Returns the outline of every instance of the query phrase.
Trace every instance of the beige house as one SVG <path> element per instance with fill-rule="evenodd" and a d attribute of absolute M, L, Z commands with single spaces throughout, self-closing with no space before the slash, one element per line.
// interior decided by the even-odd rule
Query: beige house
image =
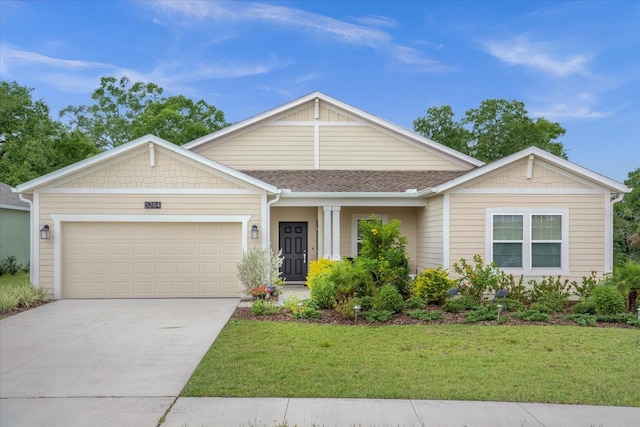
<path fill-rule="evenodd" d="M 153 136 L 147 136 L 16 187 L 16 191 L 31 201 L 32 244 L 31 265 L 32 282 L 50 288 L 55 298 L 212 297 L 239 296 L 243 290 L 236 276 L 236 265 L 243 252 L 253 247 L 270 247 L 285 254 L 283 273 L 288 283 L 304 282 L 309 262 L 320 257 L 336 259 L 358 255 L 358 221 L 375 214 L 384 220 L 399 219 L 407 239 L 412 272 L 441 265 L 448 269 L 457 260 L 479 254 L 501 266 L 505 271 L 528 277 L 557 274 L 571 279 L 612 270 L 612 207 L 629 190 L 626 186 L 536 148 L 530 148 L 488 165 L 317 91 L 180 147 Z M 48 236 L 38 232 L 48 226 Z"/>

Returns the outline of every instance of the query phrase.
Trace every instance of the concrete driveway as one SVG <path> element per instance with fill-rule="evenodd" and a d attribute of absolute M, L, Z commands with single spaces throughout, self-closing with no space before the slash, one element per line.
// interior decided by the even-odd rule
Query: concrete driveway
<path fill-rule="evenodd" d="M 175 299 L 171 300 L 59 300 L 0 321 L 0 425 L 5 426 L 155 426 L 169 408 L 212 343 L 238 304 L 239 299 Z"/>

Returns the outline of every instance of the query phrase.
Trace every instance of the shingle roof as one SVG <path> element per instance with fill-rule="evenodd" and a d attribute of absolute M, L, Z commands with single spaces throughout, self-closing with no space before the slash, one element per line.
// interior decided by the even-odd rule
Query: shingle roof
<path fill-rule="evenodd" d="M 289 189 L 293 192 L 404 192 L 409 189 L 421 190 L 434 187 L 449 181 L 464 174 L 469 171 L 375 171 L 361 170 L 250 170 L 241 172 L 282 189 Z"/>
<path fill-rule="evenodd" d="M 29 208 L 29 204 L 19 199 L 18 193 L 13 193 L 10 186 L 4 183 L 0 183 L 0 205 L 21 207 L 24 208 Z"/>

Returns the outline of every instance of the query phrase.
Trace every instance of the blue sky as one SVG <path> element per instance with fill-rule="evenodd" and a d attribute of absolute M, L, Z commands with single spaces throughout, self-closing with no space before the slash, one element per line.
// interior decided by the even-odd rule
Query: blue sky
<path fill-rule="evenodd" d="M 34 97 L 44 99 L 54 114 L 67 105 L 87 105 L 102 76 L 127 76 L 133 81 L 151 81 L 163 87 L 167 95 L 181 94 L 196 99 L 202 99 L 224 111 L 227 121 L 239 121 L 317 90 L 407 128 L 431 106 L 451 105 L 458 118 L 485 99 L 498 98 L 523 101 L 532 116 L 559 122 L 568 132 L 562 139 L 572 161 L 621 182 L 640 162 L 640 1 L 517 2 L 463 1 L 360 1 L 244 2 L 182 1 L 0 1 L 0 78 L 34 88 Z"/>

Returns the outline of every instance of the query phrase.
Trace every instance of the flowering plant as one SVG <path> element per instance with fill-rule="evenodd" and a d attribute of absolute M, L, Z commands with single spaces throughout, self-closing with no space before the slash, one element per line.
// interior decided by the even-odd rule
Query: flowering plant
<path fill-rule="evenodd" d="M 453 269 L 458 275 L 462 276 L 459 283 L 460 287 L 460 293 L 472 296 L 481 299 L 484 293 L 497 291 L 505 280 L 505 274 L 500 269 L 496 267 L 494 263 L 490 263 L 485 265 L 480 255 L 476 254 L 473 258 L 474 264 L 468 264 L 464 258 L 453 264 Z"/>
<path fill-rule="evenodd" d="M 262 285 L 249 290 L 249 294 L 256 299 L 267 299 L 273 296 L 277 296 L 277 287 L 272 285 L 266 286 Z"/>

